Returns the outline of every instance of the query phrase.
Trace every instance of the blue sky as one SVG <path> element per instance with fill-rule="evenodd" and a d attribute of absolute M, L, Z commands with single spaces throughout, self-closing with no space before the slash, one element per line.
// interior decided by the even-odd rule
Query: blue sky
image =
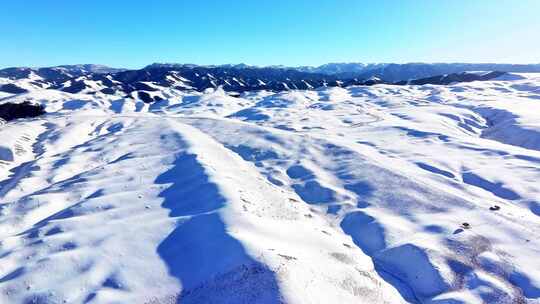
<path fill-rule="evenodd" d="M 540 0 L 397 0 L 393 1 L 329 0 L 230 0 L 226 1 L 182 0 L 138 1 L 110 0 L 79 1 L 75 0 L 19 0 L 2 2 L 0 13 L 0 67 L 15 66 L 45 66 L 80 63 L 99 63 L 117 67 L 137 68 L 153 62 L 171 62 L 205 64 L 242 63 L 261 65 L 318 65 L 329 62 L 479 62 L 540 63 L 540 31 Z"/>

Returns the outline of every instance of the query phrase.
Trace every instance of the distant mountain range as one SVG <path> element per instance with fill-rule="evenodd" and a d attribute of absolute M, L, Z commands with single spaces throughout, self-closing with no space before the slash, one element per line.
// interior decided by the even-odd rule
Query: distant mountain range
<path fill-rule="evenodd" d="M 108 67 L 103 65 L 89 64 L 80 64 L 78 65 L 64 65 L 52 67 L 37 68 L 23 67 L 16 67 L 0 69 L 0 77 L 16 79 L 26 78 L 30 77 L 32 73 L 50 81 L 56 81 L 60 82 L 71 78 L 95 73 L 100 74 L 109 74 L 127 70 Z"/>
<path fill-rule="evenodd" d="M 404 81 L 414 79 L 425 78 L 439 75 L 450 74 L 474 71 L 496 71 L 520 73 L 540 73 L 540 64 L 502 64 L 480 63 L 408 63 L 404 64 L 386 63 L 371 64 L 355 63 L 329 63 L 316 67 L 299 67 L 295 69 L 300 71 L 332 75 L 342 79 L 353 78 L 366 79 L 372 77 L 377 77 L 386 81 L 391 82 Z"/>
<path fill-rule="evenodd" d="M 422 63 L 388 64 L 331 63 L 316 67 L 287 67 L 281 66 L 259 67 L 242 64 L 234 65 L 216 65 L 204 66 L 189 64 L 173 64 L 155 63 L 138 70 L 118 69 L 100 65 L 85 64 L 40 68 L 17 67 L 0 69 L 0 91 L 17 94 L 39 89 L 55 89 L 70 93 L 103 94 L 139 98 L 149 102 L 161 98 L 159 92 L 165 89 L 203 91 L 209 88 L 221 87 L 226 91 L 240 92 L 260 90 L 280 91 L 294 89 L 313 89 L 317 87 L 386 84 L 447 84 L 453 82 L 488 80 L 499 76 L 504 72 L 518 72 L 525 73 L 540 72 L 540 64 L 521 65 L 507 64 L 466 64 L 462 63 L 448 64 L 444 63 L 428 64 Z M 471 71 L 500 71 L 497 73 L 471 73 Z"/>
<path fill-rule="evenodd" d="M 262 67 L 262 69 L 278 69 L 285 70 L 289 69 L 307 73 L 330 75 L 338 79 L 347 80 L 352 78 L 365 79 L 376 77 L 387 82 L 395 82 L 430 77 L 440 75 L 450 74 L 474 71 L 496 71 L 520 73 L 540 73 L 540 64 L 504 64 L 482 63 L 407 63 L 403 64 L 387 63 L 373 63 L 369 64 L 359 63 L 329 63 L 317 67 L 309 66 L 292 67 L 282 66 L 276 66 Z M 261 67 L 246 65 L 247 64 L 209 65 L 202 66 L 191 64 L 180 64 L 154 63 L 145 68 L 192 68 L 201 67 L 210 68 L 243 69 L 261 69 Z"/>

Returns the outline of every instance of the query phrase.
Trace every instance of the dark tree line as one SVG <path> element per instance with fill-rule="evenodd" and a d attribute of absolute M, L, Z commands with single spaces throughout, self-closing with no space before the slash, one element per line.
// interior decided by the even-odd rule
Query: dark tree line
<path fill-rule="evenodd" d="M 33 104 L 27 101 L 22 103 L 8 103 L 0 104 L 0 116 L 3 120 L 8 121 L 20 118 L 27 118 L 36 117 L 46 113 L 43 105 Z"/>

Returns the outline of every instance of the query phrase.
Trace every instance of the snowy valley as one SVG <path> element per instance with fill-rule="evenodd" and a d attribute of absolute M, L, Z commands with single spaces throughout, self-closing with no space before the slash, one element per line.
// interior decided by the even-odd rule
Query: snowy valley
<path fill-rule="evenodd" d="M 43 85 L 43 79 L 29 72 L 35 80 L 1 78 L 0 84 L 14 84 L 25 91 L 0 92 L 0 103 L 21 103 L 27 101 L 45 106 L 46 115 L 14 120 L 0 125 L 0 303 L 447 303 L 540 303 L 540 78 L 540 74 L 512 73 L 488 80 L 444 85 L 373 85 L 331 86 L 301 90 L 251 90 L 234 94 L 220 88 L 208 88 L 200 92 L 188 89 L 182 76 L 165 78 L 179 86 L 165 86 L 143 80 L 145 94 L 158 97 L 145 103 L 137 93 L 107 94 L 99 84 L 124 85 L 106 76 L 79 76 L 79 90 L 69 92 L 67 84 Z"/>

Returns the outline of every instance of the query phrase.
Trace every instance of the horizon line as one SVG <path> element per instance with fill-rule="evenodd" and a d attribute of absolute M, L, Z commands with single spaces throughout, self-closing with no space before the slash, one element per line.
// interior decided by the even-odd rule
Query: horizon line
<path fill-rule="evenodd" d="M 326 65 L 337 64 L 350 64 L 373 65 L 387 65 L 394 64 L 398 65 L 417 64 L 425 64 L 429 65 L 440 64 L 476 64 L 481 65 L 481 64 L 504 65 L 540 65 L 540 62 L 535 63 L 531 62 L 527 63 L 497 62 L 481 62 L 439 61 L 432 62 L 422 61 L 396 62 L 339 62 L 329 62 L 318 65 L 286 65 L 280 64 L 262 65 L 250 64 L 241 62 L 241 63 L 204 64 L 172 62 L 152 62 L 141 67 L 133 68 L 120 67 L 99 63 L 78 63 L 54 65 L 32 66 L 21 65 L 17 66 L 0 66 L 0 70 L 12 68 L 26 68 L 33 69 L 50 68 L 76 66 L 89 66 L 87 65 L 100 66 L 115 69 L 136 70 L 140 70 L 152 65 L 173 65 L 186 66 L 209 67 L 213 67 L 236 66 L 243 65 L 256 68 L 275 68 L 279 67 L 296 69 L 294 68 L 318 68 Z"/>

